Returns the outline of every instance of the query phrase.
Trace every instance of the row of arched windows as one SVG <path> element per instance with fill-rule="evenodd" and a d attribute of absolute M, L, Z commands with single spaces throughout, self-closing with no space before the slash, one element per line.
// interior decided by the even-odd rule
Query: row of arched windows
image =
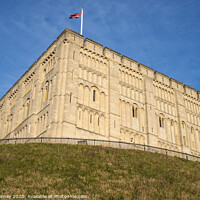
<path fill-rule="evenodd" d="M 158 120 L 157 126 L 159 127 L 159 137 L 164 140 L 171 142 L 175 144 L 179 144 L 180 142 L 178 135 L 178 125 L 177 121 L 173 120 L 174 119 L 165 118 L 165 116 L 161 113 L 160 113 L 157 118 L 157 115 L 155 115 L 156 120 Z"/>
<path fill-rule="evenodd" d="M 192 114 L 193 113 L 187 113 L 187 118 L 188 122 L 198 125 L 200 124 L 200 117 L 197 116 Z"/>
<path fill-rule="evenodd" d="M 174 101 L 175 97 L 173 92 L 163 88 L 156 85 L 154 85 L 154 95 L 166 100 L 167 101 L 173 102 L 174 104 Z"/>
<path fill-rule="evenodd" d="M 133 143 L 140 144 L 145 144 L 145 137 L 142 135 L 138 133 L 134 133 L 134 132 L 122 129 L 120 129 L 121 139 L 121 141 Z"/>
<path fill-rule="evenodd" d="M 80 64 L 81 64 L 88 67 L 93 69 L 102 73 L 107 74 L 108 70 L 107 63 L 105 59 L 101 57 L 96 58 L 92 56 L 84 54 L 81 51 L 80 56 Z"/>
<path fill-rule="evenodd" d="M 92 87 L 86 86 L 85 86 L 82 84 L 79 85 L 78 96 L 78 103 L 83 104 L 85 105 L 96 109 L 105 112 L 106 108 L 106 97 L 104 92 L 100 92 L 100 91 L 97 87 L 93 86 Z"/>
<path fill-rule="evenodd" d="M 186 126 L 184 121 L 183 123 L 182 121 L 182 128 L 183 144 L 184 146 L 188 146 L 192 148 L 190 149 L 196 150 L 200 150 L 200 134 L 199 130 L 192 127 Z"/>
<path fill-rule="evenodd" d="M 163 112 L 168 113 L 172 115 L 173 115 L 177 114 L 175 112 L 175 107 L 172 105 L 166 102 L 160 101 L 159 99 L 155 99 L 155 105 L 157 109 Z"/>
<path fill-rule="evenodd" d="M 18 115 L 18 119 L 19 121 L 18 122 L 19 124 L 29 117 L 30 113 L 30 106 L 31 108 L 30 98 L 27 98 L 27 99 L 22 106 L 20 110 Z"/>
<path fill-rule="evenodd" d="M 141 108 L 140 111 L 140 116 L 139 113 L 139 109 L 137 104 L 135 103 L 130 103 L 120 99 L 120 125 L 131 128 L 138 130 L 140 129 L 139 125 L 141 125 L 142 131 L 144 131 L 145 120 L 144 113 L 144 108 Z"/>
<path fill-rule="evenodd" d="M 7 119 L 6 124 L 5 122 L 4 135 L 5 136 L 12 131 L 13 118 L 13 114 L 12 114 L 8 116 Z M 1 130 L 3 133 L 3 126 Z"/>
<path fill-rule="evenodd" d="M 41 110 L 45 105 L 46 107 L 46 105 L 52 97 L 52 80 L 48 81 L 46 81 L 44 85 L 41 89 L 39 96 L 39 97 L 41 104 Z"/>
<path fill-rule="evenodd" d="M 142 79 L 139 77 L 135 75 L 130 74 L 127 72 L 119 70 L 120 75 L 120 79 L 123 83 L 124 81 L 125 83 L 137 88 L 141 89 L 141 90 L 143 89 L 142 84 Z"/>
<path fill-rule="evenodd" d="M 170 150 L 175 151 L 177 151 L 178 153 L 179 149 L 175 146 L 173 146 L 162 141 L 163 142 L 159 141 L 158 142 L 158 147 L 161 148 Z"/>
<path fill-rule="evenodd" d="M 55 62 L 55 56 L 53 56 L 53 53 L 52 55 L 48 57 L 45 61 L 45 63 L 44 61 L 42 65 L 43 67 L 44 76 L 46 74 L 54 68 Z"/>
<path fill-rule="evenodd" d="M 162 114 L 160 114 L 158 120 L 158 124 L 161 129 L 163 130 L 165 130 L 160 132 L 161 135 L 160 136 L 161 138 L 178 145 L 181 143 L 178 132 L 178 122 L 172 119 L 165 119 L 165 116 Z M 192 127 L 186 126 L 185 122 L 183 120 L 181 123 L 181 131 L 182 143 L 184 146 L 188 146 L 192 148 L 190 149 L 197 150 L 198 150 L 198 146 L 200 145 L 200 134 L 197 128 L 196 130 Z M 164 138 L 162 134 L 166 134 Z M 200 147 L 199 148 L 200 150 Z"/>
<path fill-rule="evenodd" d="M 26 124 L 24 127 L 17 131 L 17 133 L 15 133 L 14 138 L 26 138 L 27 136 L 28 131 L 28 127 Z"/>
<path fill-rule="evenodd" d="M 184 100 L 186 109 L 187 109 L 195 113 L 200 114 L 200 105 L 199 105 L 196 103 L 192 101 L 190 101 L 186 99 Z"/>
<path fill-rule="evenodd" d="M 82 128 L 86 130 L 88 130 L 92 132 L 99 133 L 103 135 L 107 134 L 106 133 L 106 128 L 105 124 L 106 124 L 105 120 L 105 115 L 101 113 L 99 113 L 91 109 L 84 108 L 82 107 L 78 107 L 77 118 L 77 127 Z"/>
<path fill-rule="evenodd" d="M 127 87 L 124 85 L 120 85 L 120 94 L 134 100 L 141 102 L 143 102 L 143 95 L 142 91 L 132 88 Z"/>
<path fill-rule="evenodd" d="M 101 74 L 94 73 L 96 72 L 89 71 L 86 69 L 79 67 L 79 78 L 83 79 L 92 83 L 99 85 L 101 87 L 107 88 L 107 81 L 106 76 L 102 76 Z"/>
<path fill-rule="evenodd" d="M 37 135 L 38 135 L 44 132 L 45 131 L 46 131 L 48 123 L 48 112 L 47 112 L 41 116 L 37 119 Z"/>

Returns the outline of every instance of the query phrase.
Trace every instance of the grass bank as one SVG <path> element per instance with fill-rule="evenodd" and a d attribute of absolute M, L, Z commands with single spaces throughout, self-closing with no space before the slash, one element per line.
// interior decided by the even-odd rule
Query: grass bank
<path fill-rule="evenodd" d="M 175 157 L 170 157 L 154 153 L 132 150 L 116 149 L 94 146 L 59 144 L 17 144 L 15 145 L 0 145 L 0 195 L 87 195 L 88 199 L 200 199 L 200 163 L 187 160 Z"/>

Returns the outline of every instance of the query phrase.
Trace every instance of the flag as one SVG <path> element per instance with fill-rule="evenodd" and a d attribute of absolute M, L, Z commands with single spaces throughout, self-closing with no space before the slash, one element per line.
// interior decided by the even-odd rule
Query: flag
<path fill-rule="evenodd" d="M 81 13 L 76 13 L 71 15 L 70 14 L 69 19 L 81 18 L 79 17 L 81 17 Z"/>

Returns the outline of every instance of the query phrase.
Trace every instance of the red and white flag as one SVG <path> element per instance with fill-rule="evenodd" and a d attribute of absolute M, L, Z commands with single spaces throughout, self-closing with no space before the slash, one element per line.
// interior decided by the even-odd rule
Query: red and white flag
<path fill-rule="evenodd" d="M 69 19 L 81 18 L 81 13 L 76 13 L 71 15 L 70 14 Z"/>

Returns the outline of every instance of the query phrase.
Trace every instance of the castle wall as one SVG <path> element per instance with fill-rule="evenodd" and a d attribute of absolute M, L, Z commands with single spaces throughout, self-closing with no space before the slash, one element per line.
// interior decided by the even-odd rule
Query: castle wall
<path fill-rule="evenodd" d="M 70 137 L 100 139 L 123 141 L 144 144 L 200 155 L 200 92 L 171 78 L 144 65 L 115 51 L 87 38 L 83 42 L 83 36 L 67 28 L 57 39 L 40 57 L 6 94 L 0 101 L 0 138 L 17 138 L 47 136 L 52 137 Z"/>

